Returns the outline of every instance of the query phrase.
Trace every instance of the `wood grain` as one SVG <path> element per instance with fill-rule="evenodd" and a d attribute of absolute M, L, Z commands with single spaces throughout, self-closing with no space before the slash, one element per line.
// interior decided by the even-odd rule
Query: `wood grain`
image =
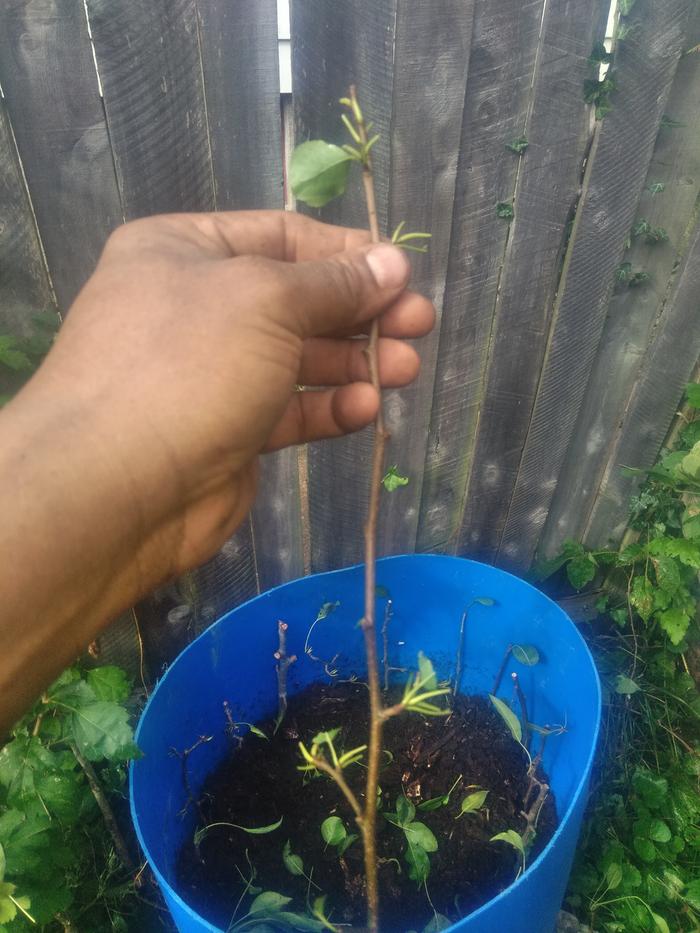
<path fill-rule="evenodd" d="M 92 272 L 108 234 L 123 220 L 111 151 L 83 4 L 74 0 L 38 0 L 30 3 L 11 0 L 0 5 L 0 79 L 35 209 L 37 222 L 60 307 L 66 312 L 76 294 Z"/>
<path fill-rule="evenodd" d="M 696 54 L 681 58 L 665 109 L 682 126 L 660 130 L 638 206 L 636 219 L 646 218 L 653 226 L 667 229 L 669 242 L 649 245 L 641 238 L 634 239 L 624 258 L 635 269 L 644 269 L 652 277 L 647 285 L 637 288 L 618 285 L 611 300 L 598 352 L 572 441 L 564 464 L 539 547 L 544 557 L 557 552 L 564 540 L 583 536 L 592 506 L 596 508 L 598 489 L 618 440 L 618 429 L 635 384 L 647 362 L 647 349 L 667 299 L 671 281 L 687 247 L 687 227 L 693 220 L 696 199 L 700 193 L 700 137 L 697 130 L 697 115 L 700 111 L 700 57 Z M 684 48 L 690 48 L 700 43 L 700 12 L 699 8 L 693 14 L 684 38 Z M 668 426 L 665 411 L 659 410 L 659 430 L 663 433 Z M 661 193 L 654 194 L 649 190 L 654 183 L 666 186 Z M 620 522 L 617 515 L 611 518 L 611 529 Z"/>
<path fill-rule="evenodd" d="M 617 89 L 612 112 L 605 118 L 594 140 L 553 318 L 534 409 L 499 550 L 499 564 L 526 568 L 531 562 L 575 428 L 602 334 L 615 276 L 645 183 L 657 133 L 683 46 L 684 32 L 691 0 L 670 0 L 662 5 L 652 0 L 637 0 L 629 20 L 637 27 L 619 48 L 617 68 Z"/>
<path fill-rule="evenodd" d="M 51 308 L 54 302 L 30 201 L 25 185 L 5 102 L 0 98 L 0 333 L 27 337 L 31 332 L 31 314 Z"/>
<path fill-rule="evenodd" d="M 496 298 L 482 404 L 457 551 L 493 561 L 497 553 L 532 414 L 568 230 L 578 198 L 585 159 L 592 135 L 590 112 L 582 98 L 583 81 L 595 72 L 588 59 L 595 41 L 604 37 L 595 33 L 604 3 L 597 0 L 555 0 L 547 4 L 535 68 L 531 104 L 523 133 L 530 144 L 521 159 L 515 185 L 515 216 L 510 228 L 499 292 Z"/>
<path fill-rule="evenodd" d="M 541 2 L 522 4 L 516 0 L 476 0 L 452 223 L 451 241 L 426 461 L 417 544 L 419 550 L 456 551 L 484 388 L 495 307 L 509 233 L 509 222 L 497 216 L 496 204 L 513 199 L 519 160 L 505 148 L 507 142 L 522 135 L 527 123 L 543 7 Z"/>

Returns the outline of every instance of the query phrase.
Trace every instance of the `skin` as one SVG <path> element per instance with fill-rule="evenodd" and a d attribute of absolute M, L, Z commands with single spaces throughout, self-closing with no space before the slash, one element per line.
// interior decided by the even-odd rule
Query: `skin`
<path fill-rule="evenodd" d="M 380 374 L 384 386 L 405 386 L 418 375 L 419 358 L 406 339 L 424 336 L 433 326 L 434 310 L 428 300 L 407 290 L 409 266 L 404 254 L 391 245 L 370 246 L 367 233 L 329 226 L 284 211 L 161 216 L 124 225 L 110 237 L 94 274 L 75 301 L 53 347 L 37 374 L 0 414 L 0 511 L 0 546 L 5 557 L 0 566 L 0 725 L 5 731 L 108 622 L 162 582 L 204 562 L 219 549 L 247 514 L 255 495 L 258 457 L 268 451 L 359 430 L 375 418 L 379 399 L 369 380 L 361 336 L 381 313 Z M 319 389 L 298 393 L 297 384 Z"/>

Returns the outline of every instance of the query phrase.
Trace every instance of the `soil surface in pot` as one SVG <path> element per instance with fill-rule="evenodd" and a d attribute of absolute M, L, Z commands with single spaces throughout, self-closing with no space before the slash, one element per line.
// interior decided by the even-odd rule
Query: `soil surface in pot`
<path fill-rule="evenodd" d="M 213 828 L 200 842 L 199 852 L 191 841 L 183 847 L 178 860 L 178 890 L 189 905 L 226 931 L 253 868 L 255 888 L 294 897 L 287 909 L 304 913 L 309 886 L 311 901 L 321 893 L 327 895 L 326 911 L 333 923 L 365 927 L 364 881 L 361 840 L 354 842 L 341 857 L 321 837 L 320 826 L 331 814 L 342 818 L 349 834 L 357 830 L 350 807 L 331 778 L 301 773 L 300 740 L 308 746 L 319 731 L 341 727 L 335 746 L 339 752 L 362 745 L 368 732 L 368 698 L 365 684 L 349 683 L 315 684 L 291 698 L 285 720 L 275 736 L 273 720 L 259 724 L 269 741 L 247 732 L 242 742 L 232 738 L 232 755 L 207 779 L 198 803 L 198 827 L 225 821 L 248 827 L 263 827 L 284 818 L 279 829 L 260 836 L 225 827 Z M 491 836 L 512 828 L 521 834 L 527 827 L 523 812 L 530 784 L 527 757 L 485 697 L 458 695 L 450 716 L 429 718 L 407 713 L 387 721 L 384 732 L 385 755 L 380 777 L 382 810 L 392 814 L 402 793 L 415 805 L 448 792 L 458 778 L 448 805 L 426 812 L 418 810 L 415 818 L 430 827 L 440 846 L 431 854 L 427 890 L 409 879 L 405 858 L 406 838 L 400 828 L 379 817 L 378 841 L 382 930 L 422 930 L 434 916 L 433 908 L 455 922 L 511 885 L 518 871 L 519 855 L 505 842 L 490 842 Z M 528 861 L 532 861 L 554 833 L 557 821 L 555 802 L 550 793 L 541 809 Z M 462 800 L 477 787 L 489 791 L 483 809 L 459 816 Z M 291 874 L 282 860 L 286 841 L 314 882 Z M 362 798 L 366 770 L 356 763 L 343 772 L 358 797 Z M 245 914 L 249 897 L 237 908 L 236 919 Z M 537 778 L 548 783 L 541 770 Z"/>

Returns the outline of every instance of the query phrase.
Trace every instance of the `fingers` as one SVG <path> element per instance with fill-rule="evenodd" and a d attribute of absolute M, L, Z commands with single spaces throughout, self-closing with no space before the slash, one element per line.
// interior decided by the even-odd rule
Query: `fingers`
<path fill-rule="evenodd" d="M 202 231 L 219 238 L 230 256 L 257 255 L 288 262 L 302 262 L 326 259 L 338 253 L 358 248 L 370 242 L 369 231 L 352 229 L 326 224 L 294 212 L 282 211 L 240 211 L 187 215 Z"/>
<path fill-rule="evenodd" d="M 276 263 L 269 260 L 242 257 L 231 262 L 231 276 L 235 267 L 240 272 L 242 263 L 250 264 L 251 278 L 255 277 L 269 293 L 267 305 L 277 321 L 302 338 L 330 335 L 366 324 L 396 301 L 405 288 L 410 272 L 408 261 L 400 249 L 387 244 L 378 244 L 334 256 L 329 259 L 295 263 Z"/>
<path fill-rule="evenodd" d="M 427 298 L 415 292 L 405 291 L 381 316 L 379 326 L 379 332 L 382 336 L 395 338 L 414 339 L 426 336 L 434 327 L 436 314 L 434 306 Z M 366 324 L 344 333 L 335 336 L 354 336 L 367 333 L 369 329 Z"/>
<path fill-rule="evenodd" d="M 267 442 L 264 452 L 271 452 L 291 445 L 300 444 L 322 439 L 339 437 L 365 427 L 374 420 L 378 407 L 378 395 L 370 384 L 360 382 L 325 391 L 296 393 L 292 398 L 285 412 Z"/>
<path fill-rule="evenodd" d="M 369 379 L 369 374 L 365 351 L 368 340 L 313 338 L 304 342 L 299 378 L 299 382 L 307 386 L 338 386 Z M 400 340 L 383 338 L 378 341 L 379 371 L 381 384 L 386 387 L 396 388 L 408 385 L 418 374 L 420 363 L 418 355 L 412 347 Z"/>

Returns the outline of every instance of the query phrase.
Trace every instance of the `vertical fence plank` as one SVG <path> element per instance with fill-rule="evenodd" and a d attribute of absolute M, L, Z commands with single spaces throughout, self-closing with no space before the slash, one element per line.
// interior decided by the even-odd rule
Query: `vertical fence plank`
<path fill-rule="evenodd" d="M 555 308 L 535 406 L 501 542 L 499 563 L 526 567 L 532 559 L 574 429 L 602 332 L 615 275 L 639 203 L 659 126 L 683 44 L 683 37 L 691 0 L 669 0 L 663 5 L 653 0 L 637 0 L 630 18 L 636 27 L 618 51 L 618 89 L 613 99 L 614 107 L 596 133 Z"/>
<path fill-rule="evenodd" d="M 390 134 L 394 71 L 393 62 L 396 0 L 377 0 L 370 4 L 357 0 L 332 5 L 323 0 L 292 0 L 292 59 L 296 133 L 298 143 L 313 137 L 344 142 L 345 133 L 340 120 L 338 98 L 347 93 L 349 83 L 356 83 L 363 109 L 381 137 L 374 150 L 375 176 L 380 227 L 387 230 L 390 166 Z M 373 432 L 366 430 L 352 437 L 309 446 L 309 506 L 312 570 L 319 571 L 362 560 L 362 529 L 368 502 L 368 474 Z M 354 177 L 346 195 L 320 211 L 322 220 L 367 228 L 367 216 L 358 172 Z"/>
<path fill-rule="evenodd" d="M 645 366 L 645 356 L 650 337 L 666 300 L 670 280 L 683 255 L 688 225 L 694 215 L 696 199 L 700 193 L 700 138 L 697 128 L 697 115 L 700 111 L 700 56 L 694 54 L 681 57 L 666 110 L 682 126 L 660 129 L 638 209 L 637 220 L 645 217 L 653 227 L 666 229 L 669 241 L 649 246 L 642 236 L 633 241 L 624 258 L 635 269 L 644 269 L 651 277 L 647 285 L 637 288 L 619 284 L 611 301 L 598 353 L 576 427 L 538 549 L 543 556 L 555 554 L 567 538 L 580 538 L 584 531 L 604 472 L 618 439 L 618 427 L 641 367 Z M 694 13 L 684 40 L 684 48 L 690 48 L 700 43 L 700 12 L 700 8 Z M 667 428 L 666 413 L 659 410 L 660 430 Z M 652 185 L 664 185 L 664 191 L 653 193 Z"/>
<path fill-rule="evenodd" d="M 87 4 L 120 190 L 127 219 L 162 212 L 213 209 L 214 194 L 195 0 L 151 0 L 147 4 L 134 0 L 87 0 Z"/>
<path fill-rule="evenodd" d="M 93 269 L 109 232 L 121 222 L 122 216 L 111 153 L 83 4 L 74 0 L 42 0 L 30 3 L 0 3 L 0 77 L 35 209 L 37 221 L 60 307 L 65 311 Z"/>
<path fill-rule="evenodd" d="M 491 338 L 493 311 L 501 275 L 509 223 L 497 215 L 496 203 L 509 201 L 513 197 L 518 161 L 504 146 L 523 133 L 527 116 L 544 2 L 523 4 L 515 0 L 476 0 L 452 224 L 452 234 L 439 349 L 417 543 L 419 550 L 454 550 L 462 516 L 465 490 L 472 457 L 474 437 L 483 395 L 485 369 Z"/>
<path fill-rule="evenodd" d="M 259 0 L 255 4 L 240 0 L 225 4 L 211 0 L 199 0 L 200 36 L 217 210 L 282 208 L 284 204 L 276 1 Z M 262 457 L 259 490 L 253 512 L 253 524 L 259 585 L 265 589 L 304 574 L 297 456 L 293 449 Z"/>
<path fill-rule="evenodd" d="M 568 225 L 577 200 L 585 157 L 592 135 L 590 108 L 583 102 L 583 80 L 596 72 L 588 61 L 595 41 L 604 37 L 596 34 L 603 4 L 600 0 L 550 0 L 546 9 L 534 73 L 531 108 L 523 131 L 529 145 L 521 159 L 515 185 L 514 210 L 494 316 L 485 384 L 458 548 L 488 561 L 496 555 L 518 469 L 522 447 L 526 437 L 546 343 Z"/>
<path fill-rule="evenodd" d="M 698 295 L 700 291 L 700 223 L 696 222 L 687 253 L 672 294 L 657 326 L 608 463 L 585 533 L 586 544 L 600 548 L 623 534 L 628 518 L 629 497 L 639 483 L 639 479 L 625 475 L 621 469 L 627 464 L 644 469 L 652 466 L 681 401 L 685 384 L 691 379 L 700 354 L 700 329 L 698 325 Z"/>
<path fill-rule="evenodd" d="M 418 343 L 422 370 L 416 383 L 404 390 L 392 390 L 384 393 L 385 419 L 390 435 L 386 462 L 398 465 L 401 472 L 409 476 L 409 485 L 392 495 L 384 496 L 378 535 L 378 553 L 413 551 L 417 534 L 425 459 L 425 441 L 428 433 L 438 352 L 441 314 L 447 273 L 452 214 L 475 0 L 448 0 L 438 6 L 398 3 L 394 68 L 401 81 L 394 94 L 391 130 L 391 168 L 389 209 L 389 230 L 406 220 L 406 230 L 426 230 L 432 234 L 427 255 L 414 255 L 411 287 L 431 297 L 439 314 L 433 334 Z"/>
<path fill-rule="evenodd" d="M 0 333 L 27 336 L 30 331 L 29 324 L 32 313 L 46 310 L 54 303 L 32 211 L 4 101 L 0 98 L 0 203 L 2 210 L 0 217 Z"/>
<path fill-rule="evenodd" d="M 138 0 L 87 0 L 90 22 L 124 212 L 128 219 L 160 212 L 214 209 L 215 196 L 197 13 L 195 0 L 153 0 L 146 5 Z M 251 522 L 247 521 L 214 559 L 194 573 L 197 606 L 212 606 L 220 613 L 257 593 L 258 587 Z"/>

